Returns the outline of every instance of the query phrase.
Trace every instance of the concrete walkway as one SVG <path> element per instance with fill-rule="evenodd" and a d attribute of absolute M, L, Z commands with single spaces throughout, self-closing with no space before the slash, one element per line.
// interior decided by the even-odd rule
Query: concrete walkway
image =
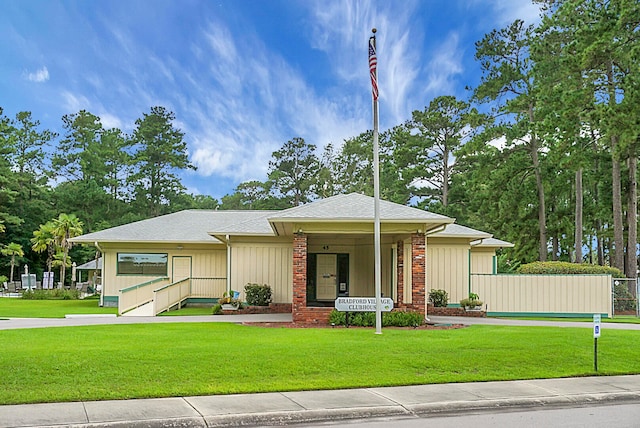
<path fill-rule="evenodd" d="M 103 427 L 165 427 L 263 426 L 383 417 L 419 418 L 468 411 L 545 407 L 567 407 L 590 406 L 624 402 L 640 404 L 640 375 L 633 376 L 569 378 L 544 380 L 447 384 L 399 387 L 228 395 L 131 400 L 0 406 L 0 427 L 40 427 L 44 426 Z"/>
<path fill-rule="evenodd" d="M 593 322 L 557 321 L 527 320 L 523 320 L 504 318 L 488 318 L 460 317 L 428 316 L 430 321 L 437 324 L 453 324 L 476 325 L 518 326 L 562 327 L 583 328 L 593 329 Z M 620 323 L 603 322 L 601 325 L 603 330 L 609 329 L 630 330 L 640 330 L 640 324 Z"/>

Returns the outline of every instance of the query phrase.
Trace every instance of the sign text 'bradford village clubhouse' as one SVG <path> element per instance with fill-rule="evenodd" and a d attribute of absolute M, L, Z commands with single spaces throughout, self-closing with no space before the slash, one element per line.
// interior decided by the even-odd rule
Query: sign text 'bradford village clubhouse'
<path fill-rule="evenodd" d="M 342 312 L 372 312 L 376 311 L 376 297 L 340 297 L 335 300 L 335 309 Z M 388 312 L 393 309 L 393 300 L 390 298 L 381 298 L 381 311 Z"/>

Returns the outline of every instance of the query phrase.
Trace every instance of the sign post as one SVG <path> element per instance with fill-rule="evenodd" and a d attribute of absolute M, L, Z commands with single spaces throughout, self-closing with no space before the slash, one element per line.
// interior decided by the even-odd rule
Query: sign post
<path fill-rule="evenodd" d="M 598 363 L 597 342 L 601 332 L 601 314 L 593 314 L 593 322 L 594 350 L 594 369 L 597 373 L 598 369 Z"/>

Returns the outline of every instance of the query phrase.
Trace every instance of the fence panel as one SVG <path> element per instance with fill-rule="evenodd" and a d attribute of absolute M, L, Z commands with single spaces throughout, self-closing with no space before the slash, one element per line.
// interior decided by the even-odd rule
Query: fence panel
<path fill-rule="evenodd" d="M 584 315 L 597 313 L 612 316 L 611 277 L 607 275 L 505 275 L 471 274 L 471 290 L 479 295 L 481 300 L 485 303 L 487 312 L 498 315 L 532 314 L 549 315 L 555 314 L 562 315 Z"/>
<path fill-rule="evenodd" d="M 638 294 L 639 284 L 637 279 L 629 278 L 613 278 L 612 286 L 613 304 L 613 315 L 634 315 L 640 318 L 640 309 L 638 305 Z"/>

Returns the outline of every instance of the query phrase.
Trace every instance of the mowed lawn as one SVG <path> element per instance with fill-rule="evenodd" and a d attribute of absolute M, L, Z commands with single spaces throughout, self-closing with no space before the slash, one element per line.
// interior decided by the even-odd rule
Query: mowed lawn
<path fill-rule="evenodd" d="M 100 307 L 99 302 L 96 298 L 92 298 L 81 300 L 25 300 L 18 298 L 0 298 L 0 318 L 63 318 L 68 314 L 117 314 L 117 308 Z"/>
<path fill-rule="evenodd" d="M 593 341 L 591 329 L 477 326 L 453 330 L 384 329 L 382 335 L 374 335 L 374 329 L 318 328 L 314 329 L 270 328 L 221 323 L 168 323 L 162 324 L 118 325 L 10 330 L 0 331 L 0 361 L 3 371 L 0 381 L 0 404 L 137 398 L 385 386 L 451 382 L 503 380 L 593 375 Z M 599 340 L 599 375 L 640 373 L 639 332 L 605 330 Z"/>

